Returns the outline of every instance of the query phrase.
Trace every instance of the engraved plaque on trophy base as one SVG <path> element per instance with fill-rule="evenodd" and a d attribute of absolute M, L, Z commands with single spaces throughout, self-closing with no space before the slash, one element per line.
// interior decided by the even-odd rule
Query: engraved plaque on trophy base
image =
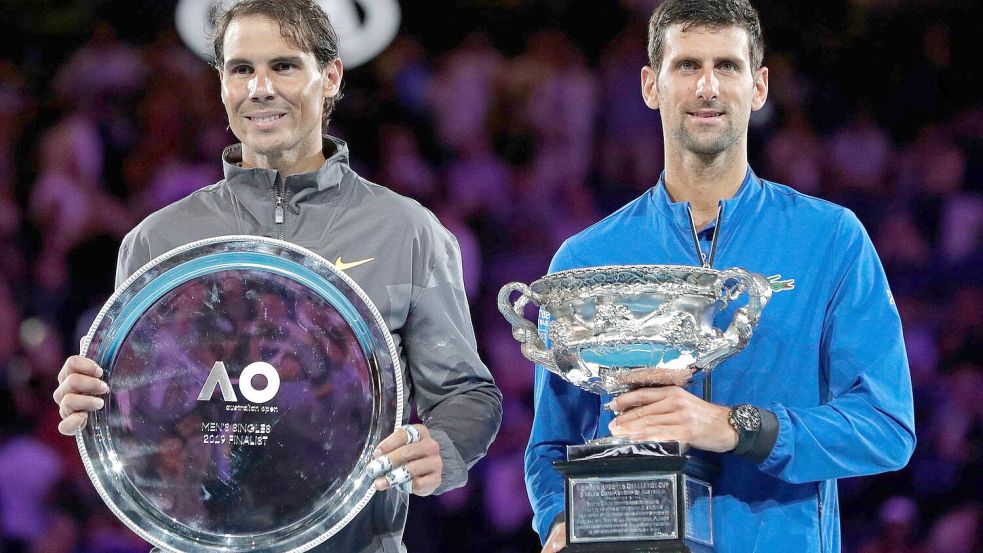
<path fill-rule="evenodd" d="M 557 462 L 554 466 L 565 477 L 567 546 L 564 550 L 573 553 L 642 552 L 677 553 L 712 553 L 713 547 L 711 492 L 710 481 L 714 468 L 705 461 L 678 454 L 661 455 L 641 454 L 628 454 L 611 457 L 598 457 Z M 678 444 L 665 443 L 667 450 L 678 449 Z"/>

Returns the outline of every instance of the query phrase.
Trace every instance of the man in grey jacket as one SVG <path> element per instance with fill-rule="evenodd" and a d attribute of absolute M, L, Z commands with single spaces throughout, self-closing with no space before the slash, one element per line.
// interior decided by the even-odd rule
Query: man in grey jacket
<path fill-rule="evenodd" d="M 339 94 L 343 69 L 337 54 L 337 37 L 325 13 L 311 0 L 247 0 L 236 5 L 218 21 L 214 43 L 222 97 L 233 133 L 242 141 L 223 152 L 224 178 L 149 216 L 125 237 L 118 256 L 117 287 L 146 262 L 176 247 L 209 237 L 245 234 L 279 238 L 315 251 L 354 279 L 375 303 L 393 336 L 409 391 L 404 412 L 409 413 L 409 397 L 413 398 L 423 423 L 401 428 L 381 442 L 376 452 L 413 479 L 401 487 L 418 495 L 440 493 L 466 484 L 468 468 L 485 454 L 501 423 L 501 395 L 478 355 L 464 291 L 459 248 L 453 236 L 421 205 L 361 178 L 349 168 L 346 144 L 321 134 Z M 323 545 L 324 550 L 358 552 L 403 550 L 401 539 L 407 511 L 406 496 L 391 478 L 379 477 L 375 485 L 380 491 L 352 522 Z M 65 361 L 54 396 L 63 417 L 58 430 L 71 436 L 85 424 L 89 411 L 102 409 L 108 388 L 100 378 L 103 370 L 87 358 L 74 356 Z"/>

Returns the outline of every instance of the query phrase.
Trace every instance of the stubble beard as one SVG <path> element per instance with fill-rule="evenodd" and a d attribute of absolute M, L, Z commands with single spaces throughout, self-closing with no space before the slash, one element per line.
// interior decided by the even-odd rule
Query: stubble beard
<path fill-rule="evenodd" d="M 679 124 L 674 131 L 674 139 L 686 150 L 702 157 L 714 157 L 726 151 L 739 141 L 740 136 L 736 129 L 731 125 L 716 134 L 710 131 L 698 134 L 689 131 L 684 124 Z"/>
<path fill-rule="evenodd" d="M 252 153 L 265 159 L 268 164 L 274 166 L 288 166 L 294 164 L 310 150 L 316 148 L 320 149 L 320 127 L 316 139 L 312 132 L 301 137 L 292 136 L 289 132 L 284 136 L 277 136 L 273 141 L 256 140 L 250 147 Z"/>

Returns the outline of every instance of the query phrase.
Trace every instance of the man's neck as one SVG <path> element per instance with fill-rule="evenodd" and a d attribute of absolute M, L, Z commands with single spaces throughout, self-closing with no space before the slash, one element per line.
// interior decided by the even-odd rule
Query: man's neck
<path fill-rule="evenodd" d="M 665 184 L 670 197 L 677 202 L 687 201 L 691 204 L 694 222 L 699 231 L 716 219 L 719 201 L 731 198 L 737 193 L 746 175 L 747 167 L 747 158 L 746 149 L 734 147 L 737 152 L 726 152 L 712 158 L 703 157 L 687 151 L 677 154 L 667 151 L 666 155 Z"/>
<path fill-rule="evenodd" d="M 244 144 L 242 167 L 247 168 L 260 168 L 276 170 L 283 177 L 317 170 L 323 165 L 326 159 L 320 147 L 301 156 L 291 152 L 284 152 L 279 155 L 264 155 L 248 152 Z"/>

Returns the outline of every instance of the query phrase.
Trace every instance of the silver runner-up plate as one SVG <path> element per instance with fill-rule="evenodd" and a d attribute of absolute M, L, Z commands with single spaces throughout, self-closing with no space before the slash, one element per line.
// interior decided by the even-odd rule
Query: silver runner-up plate
<path fill-rule="evenodd" d="M 366 294 L 332 263 L 305 249 L 282 241 L 252 236 L 228 236 L 190 243 L 156 258 L 130 277 L 103 307 L 82 344 L 81 353 L 99 363 L 110 388 L 105 407 L 93 413 L 76 439 L 87 473 L 110 510 L 142 538 L 161 549 L 183 553 L 203 551 L 284 553 L 303 552 L 330 538 L 359 513 L 375 492 L 366 469 L 375 445 L 402 423 L 403 389 L 397 352 L 383 319 Z"/>

